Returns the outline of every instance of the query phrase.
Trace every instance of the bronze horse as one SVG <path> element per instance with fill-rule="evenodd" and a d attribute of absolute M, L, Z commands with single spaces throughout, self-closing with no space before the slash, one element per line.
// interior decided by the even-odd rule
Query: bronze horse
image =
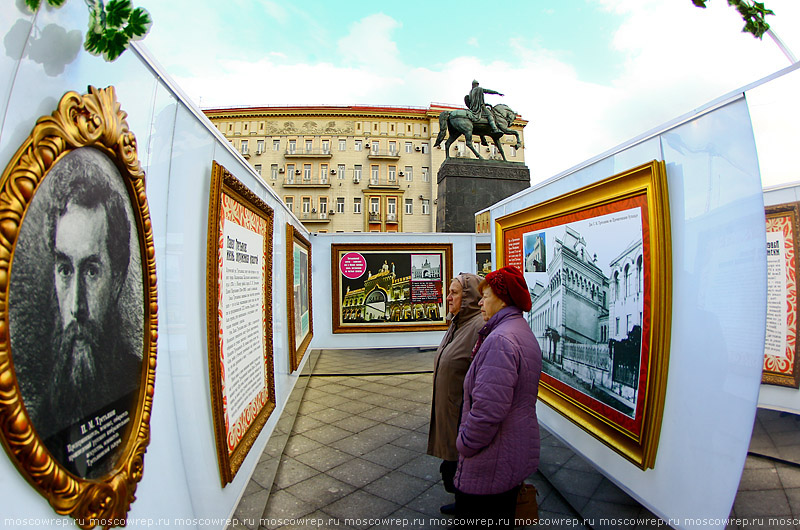
<path fill-rule="evenodd" d="M 472 139 L 473 134 L 481 136 L 483 145 L 488 145 L 483 137 L 491 137 L 505 162 L 506 158 L 500 140 L 507 133 L 515 136 L 517 140 L 515 147 L 519 149 L 522 144 L 518 133 L 511 129 L 511 125 L 516 117 L 516 113 L 503 103 L 493 106 L 490 110 L 494 115 L 497 127 L 500 132 L 492 132 L 487 120 L 484 119 L 474 123 L 470 118 L 470 111 L 466 110 L 442 111 L 439 116 L 440 129 L 434 147 L 439 146 L 443 140 L 447 130 L 449 135 L 445 144 L 446 156 L 450 159 L 449 148 L 461 135 L 464 135 L 467 147 L 480 159 L 484 159 L 474 147 Z"/>

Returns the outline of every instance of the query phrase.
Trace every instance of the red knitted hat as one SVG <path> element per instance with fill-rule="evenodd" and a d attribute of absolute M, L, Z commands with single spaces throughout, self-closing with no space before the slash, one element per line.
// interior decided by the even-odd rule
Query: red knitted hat
<path fill-rule="evenodd" d="M 520 270 L 513 266 L 507 266 L 490 273 L 485 277 L 485 281 L 491 288 L 494 293 L 509 306 L 513 305 L 525 311 L 530 311 L 532 304 L 528 287 L 523 275 Z"/>

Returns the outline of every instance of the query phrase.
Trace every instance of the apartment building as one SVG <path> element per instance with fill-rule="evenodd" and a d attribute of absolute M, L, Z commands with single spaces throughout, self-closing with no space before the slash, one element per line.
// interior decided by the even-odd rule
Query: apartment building
<path fill-rule="evenodd" d="M 204 109 L 208 118 L 246 159 L 309 230 L 315 232 L 434 232 L 436 225 L 436 172 L 445 158 L 445 150 L 432 148 L 439 130 L 439 113 L 456 107 L 432 104 L 428 107 L 395 107 L 367 106 L 251 107 Z M 523 149 L 514 149 L 514 137 L 506 136 L 503 148 L 509 161 L 524 162 Z M 451 157 L 474 157 L 462 139 L 451 148 Z M 500 158 L 495 148 L 478 145 L 479 139 L 474 140 L 484 158 Z M 518 119 L 513 127 L 521 136 L 526 121 Z"/>

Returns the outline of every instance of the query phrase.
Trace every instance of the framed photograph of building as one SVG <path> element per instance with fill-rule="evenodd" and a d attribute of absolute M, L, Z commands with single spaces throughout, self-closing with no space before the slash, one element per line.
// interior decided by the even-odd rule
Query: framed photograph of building
<path fill-rule="evenodd" d="M 444 293 L 447 283 L 452 276 L 452 244 L 333 244 L 332 249 L 332 281 L 333 317 L 332 328 L 334 333 L 415 331 L 437 331 L 447 329 Z"/>
<path fill-rule="evenodd" d="M 298 229 L 288 222 L 286 226 L 287 250 L 287 299 L 289 322 L 288 328 L 291 371 L 296 371 L 313 337 L 311 273 L 311 244 L 301 233 Z"/>
<path fill-rule="evenodd" d="M 800 364 L 797 357 L 796 342 L 798 328 L 797 315 L 797 289 L 798 267 L 796 256 L 798 245 L 798 230 L 799 206 L 797 202 L 766 207 L 767 267 L 768 274 L 767 279 L 767 315 L 764 360 L 762 375 L 762 383 L 796 388 L 800 388 Z"/>
<path fill-rule="evenodd" d="M 209 209 L 207 268 L 207 325 L 211 399 L 218 456 L 222 486 L 231 482 L 275 406 L 272 318 L 272 268 L 273 210 L 223 167 L 214 161 L 212 168 Z"/>
<path fill-rule="evenodd" d="M 137 485 L 142 478 L 144 453 L 148 445 L 157 349 L 157 299 L 153 236 L 145 190 L 145 176 L 138 161 L 137 144 L 112 87 L 99 90 L 90 86 L 87 94 L 66 93 L 51 116 L 41 116 L 0 177 L 0 223 L 3 227 L 0 279 L 0 324 L 6 331 L 0 349 L 0 437 L 10 459 L 59 514 L 71 515 L 82 528 L 94 527 L 99 519 L 125 522 Z"/>
<path fill-rule="evenodd" d="M 667 378 L 671 309 L 671 245 L 666 176 L 663 162 L 654 161 L 586 187 L 497 219 L 498 266 L 513 265 L 524 271 L 533 305 L 526 317 L 544 353 L 539 398 L 644 470 L 654 465 L 658 443 Z"/>

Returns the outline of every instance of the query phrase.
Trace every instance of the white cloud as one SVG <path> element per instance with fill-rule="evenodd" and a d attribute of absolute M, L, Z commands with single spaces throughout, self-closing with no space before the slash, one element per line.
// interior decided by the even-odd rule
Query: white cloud
<path fill-rule="evenodd" d="M 374 71 L 389 73 L 404 66 L 400 60 L 397 45 L 392 39 L 392 31 L 401 26 L 397 21 L 385 14 L 380 13 L 368 15 L 350 26 L 348 35 L 338 40 L 337 47 L 345 64 L 351 64 Z"/>

